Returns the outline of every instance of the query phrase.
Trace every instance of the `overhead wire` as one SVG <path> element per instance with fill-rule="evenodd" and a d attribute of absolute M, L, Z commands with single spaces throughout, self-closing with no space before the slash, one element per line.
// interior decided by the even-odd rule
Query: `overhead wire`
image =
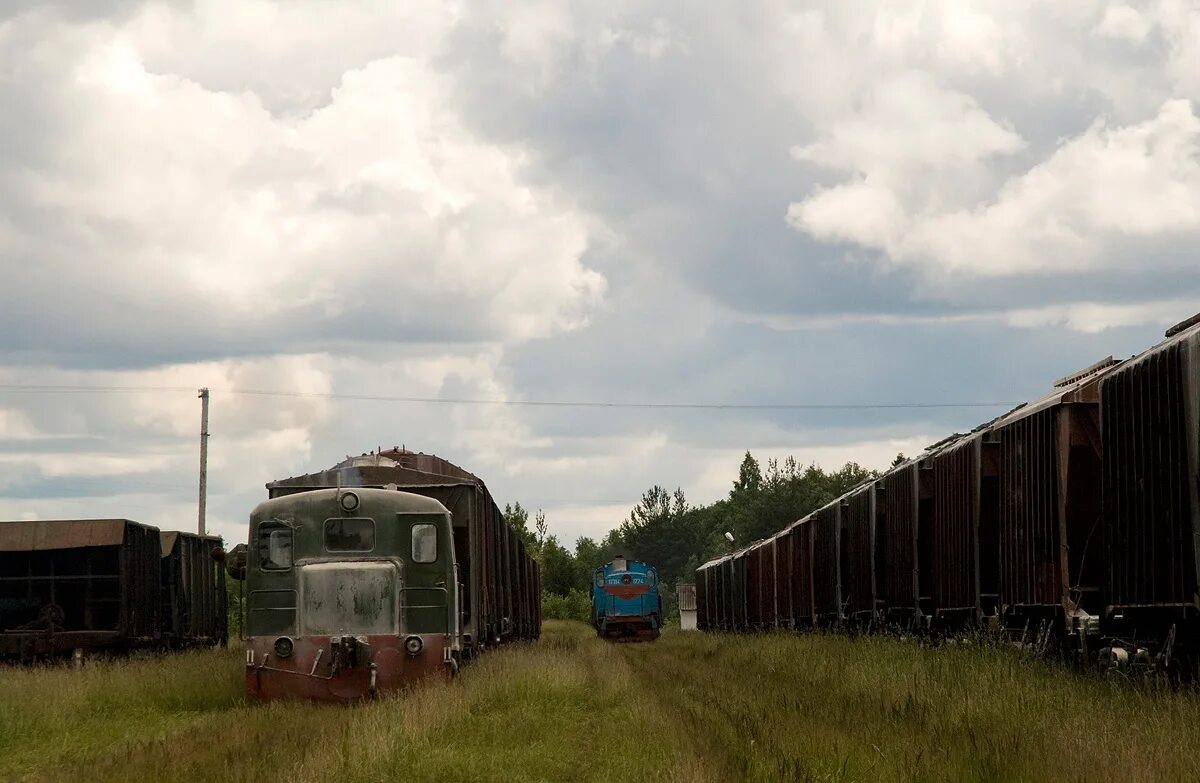
<path fill-rule="evenodd" d="M 378 395 L 211 387 L 209 392 L 243 396 L 423 404 L 566 408 L 673 410 L 755 410 L 770 411 L 807 410 L 864 410 L 984 408 L 1010 407 L 1019 403 L 1008 401 L 850 403 L 720 403 L 698 402 L 640 402 L 576 400 L 483 399 L 479 398 Z M 194 387 L 162 386 L 51 385 L 43 384 L 0 384 L 0 392 L 43 394 L 114 393 L 164 392 L 175 393 L 196 393 Z"/>

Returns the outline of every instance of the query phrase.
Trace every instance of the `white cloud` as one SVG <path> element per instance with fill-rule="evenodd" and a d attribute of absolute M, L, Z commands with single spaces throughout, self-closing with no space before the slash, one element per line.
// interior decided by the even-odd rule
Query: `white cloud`
<path fill-rule="evenodd" d="M 9 52 L 23 65 L 0 88 L 14 114 L 25 104 L 53 105 L 53 133 L 38 144 L 39 166 L 6 170 L 8 212 L 37 211 L 53 217 L 42 223 L 10 223 L 0 237 L 0 255 L 43 268 L 42 290 L 8 291 L 7 304 L 19 304 L 69 276 L 101 295 L 76 303 L 85 312 L 119 297 L 126 307 L 152 308 L 165 287 L 188 308 L 179 315 L 192 321 L 216 311 L 224 328 L 337 318 L 364 306 L 375 307 L 379 324 L 394 330 L 477 334 L 520 340 L 578 327 L 605 292 L 605 280 L 581 261 L 591 233 L 588 218 L 555 192 L 521 181 L 522 151 L 477 139 L 446 102 L 453 88 L 428 60 L 399 53 L 341 71 L 325 105 L 297 116 L 273 114 L 255 92 L 209 89 L 186 73 L 155 73 L 146 66 L 159 28 L 184 25 L 177 12 L 154 7 L 126 27 L 57 25 L 27 18 L 23 34 L 42 38 L 39 49 Z M 239 23 L 259 31 L 270 46 L 283 46 L 267 31 L 277 14 L 261 3 Z M 286 42 L 288 59 L 305 59 L 301 47 L 318 29 Z M 439 327 L 437 314 L 454 312 L 446 327 Z M 205 5 L 191 24 L 207 21 Z M 226 31 L 243 41 L 246 30 Z"/>
<path fill-rule="evenodd" d="M 1135 44 L 1140 44 L 1149 34 L 1151 27 L 1147 19 L 1135 9 L 1125 3 L 1114 3 L 1105 8 L 1103 17 L 1095 29 L 1096 34 L 1112 38 L 1125 40 Z"/>
<path fill-rule="evenodd" d="M 1125 261 L 1106 252 L 1110 243 L 1119 238 L 1173 235 L 1194 236 L 1200 229 L 1200 124 L 1188 100 L 1172 100 L 1163 105 L 1155 117 L 1131 126 L 1113 127 L 1100 120 L 1076 138 L 1066 141 L 1045 160 L 1006 182 L 984 206 L 957 208 L 947 204 L 937 208 L 903 199 L 899 188 L 864 190 L 860 182 L 821 191 L 789 208 L 789 222 L 819 239 L 851 241 L 882 250 L 893 263 L 916 267 L 933 277 L 952 271 L 990 277 L 1098 269 Z M 922 171 L 929 168 L 919 149 L 907 163 Z"/>

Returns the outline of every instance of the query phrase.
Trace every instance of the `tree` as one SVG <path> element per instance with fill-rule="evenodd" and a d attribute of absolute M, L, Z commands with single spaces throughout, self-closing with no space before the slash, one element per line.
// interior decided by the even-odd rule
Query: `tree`
<path fill-rule="evenodd" d="M 603 556 L 601 546 L 589 537 L 580 537 L 576 542 L 574 559 L 576 564 L 576 585 L 587 590 L 591 585 L 592 574 L 596 568 L 608 561 Z"/>
<path fill-rule="evenodd" d="M 506 504 L 502 513 L 504 520 L 514 528 L 525 544 L 528 552 L 536 558 L 541 543 L 528 528 L 529 515 L 527 510 L 523 508 L 519 502 L 511 504 Z"/>
<path fill-rule="evenodd" d="M 545 592 L 566 597 L 572 588 L 577 588 L 577 573 L 574 559 L 569 551 L 560 545 L 556 537 L 550 534 L 541 545 L 539 562 L 541 571 L 542 590 Z"/>
<path fill-rule="evenodd" d="M 539 548 L 545 540 L 547 533 L 547 524 L 544 512 L 540 508 L 536 514 L 535 519 L 536 541 Z"/>
<path fill-rule="evenodd" d="M 746 493 L 755 493 L 761 488 L 763 480 L 760 466 L 757 460 L 747 451 L 740 466 L 738 479 L 734 482 L 731 497 Z"/>
<path fill-rule="evenodd" d="M 696 550 L 699 543 L 684 493 L 678 487 L 673 493 L 658 485 L 644 492 L 641 500 L 631 511 L 629 516 L 617 530 L 619 542 L 626 547 L 625 555 L 645 561 L 656 567 L 662 580 L 672 583 L 677 579 L 690 553 Z"/>
<path fill-rule="evenodd" d="M 903 453 L 904 452 L 899 452 L 893 460 L 890 467 L 897 467 L 907 461 L 907 459 Z"/>

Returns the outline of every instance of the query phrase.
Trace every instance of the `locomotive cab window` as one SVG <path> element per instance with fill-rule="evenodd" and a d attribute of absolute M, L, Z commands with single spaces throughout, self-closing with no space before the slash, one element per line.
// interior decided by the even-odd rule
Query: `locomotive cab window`
<path fill-rule="evenodd" d="M 277 525 L 261 525 L 258 530 L 258 556 L 260 568 L 264 570 L 285 570 L 291 568 L 292 564 L 293 538 L 293 531 L 289 528 Z"/>
<path fill-rule="evenodd" d="M 375 524 L 372 518 L 330 518 L 324 522 L 324 539 L 325 549 L 330 552 L 368 552 L 373 550 L 375 546 Z"/>
<path fill-rule="evenodd" d="M 414 563 L 434 563 L 437 559 L 437 527 L 433 524 L 423 523 L 412 525 L 411 548 L 411 555 Z"/>

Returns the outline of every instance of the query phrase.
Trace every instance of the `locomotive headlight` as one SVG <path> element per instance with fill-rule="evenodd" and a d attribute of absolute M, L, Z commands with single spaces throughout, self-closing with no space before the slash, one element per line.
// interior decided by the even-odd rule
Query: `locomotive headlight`
<path fill-rule="evenodd" d="M 353 512 L 358 508 L 360 500 L 357 494 L 353 492 L 345 492 L 340 496 L 339 503 L 342 509 L 347 512 Z"/>
<path fill-rule="evenodd" d="M 405 648 L 408 654 L 412 656 L 418 655 L 421 651 L 423 647 L 423 640 L 418 636 L 409 636 L 405 641 Z"/>
<path fill-rule="evenodd" d="M 294 647 L 294 643 L 290 638 L 283 636 L 275 640 L 273 647 L 275 654 L 280 658 L 287 658 L 292 654 Z"/>

